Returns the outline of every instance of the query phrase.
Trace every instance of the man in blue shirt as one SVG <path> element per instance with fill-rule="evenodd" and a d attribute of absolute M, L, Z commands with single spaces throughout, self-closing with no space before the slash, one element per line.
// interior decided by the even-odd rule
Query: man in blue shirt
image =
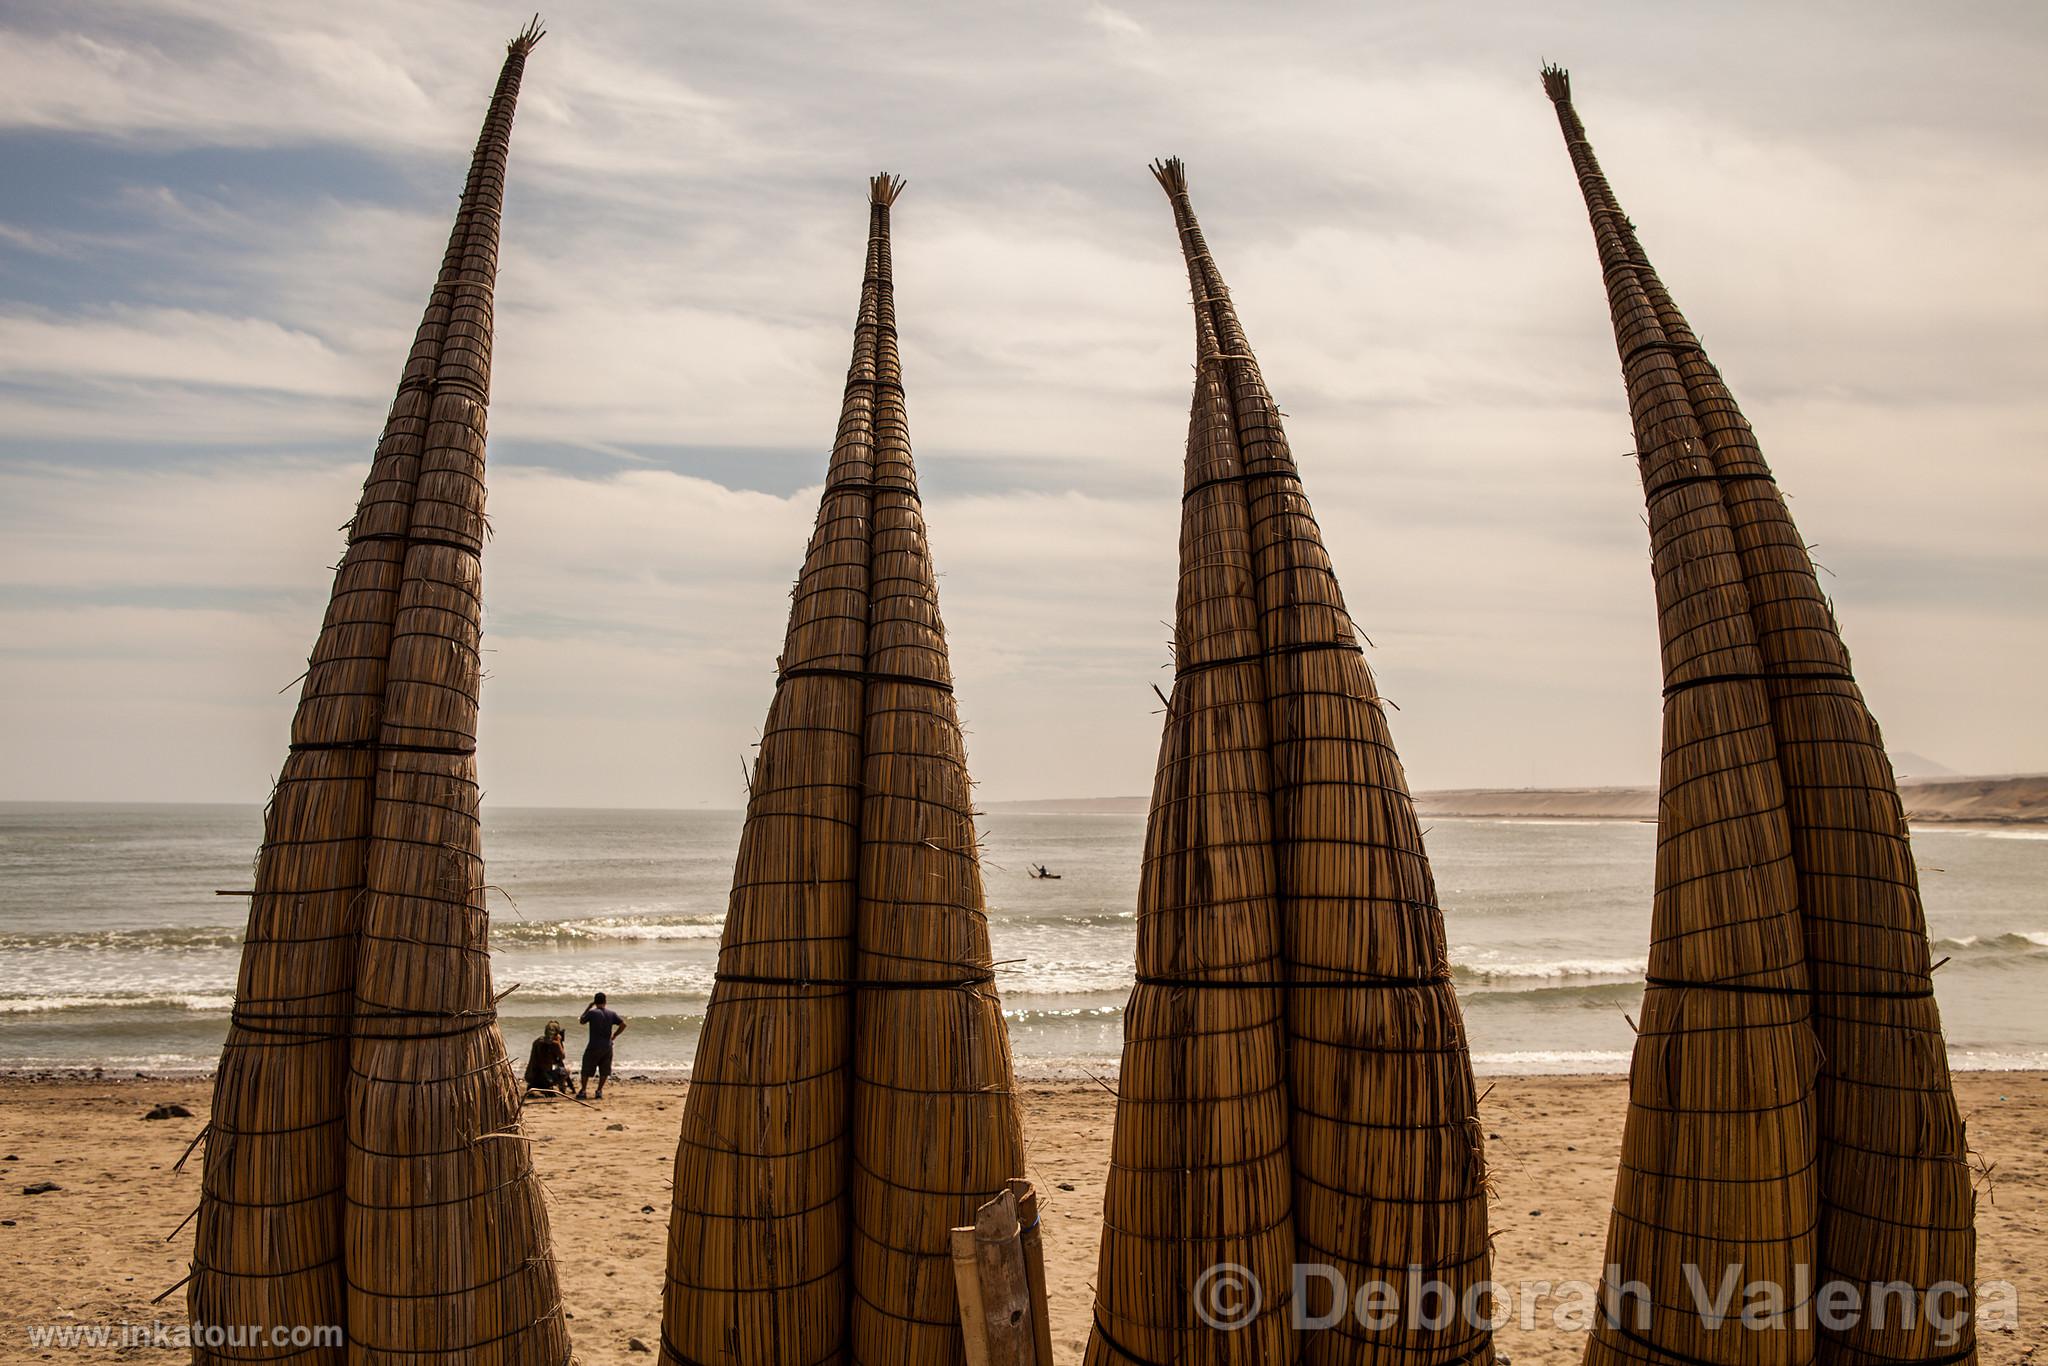
<path fill-rule="evenodd" d="M 589 1026 L 588 1042 L 582 1057 L 577 1098 L 583 1099 L 590 1077 L 594 1074 L 598 1077 L 596 1098 L 602 1100 L 605 1082 L 611 1077 L 613 1058 L 613 1040 L 627 1028 L 625 1019 L 607 1006 L 605 993 L 599 991 L 578 1021 Z"/>

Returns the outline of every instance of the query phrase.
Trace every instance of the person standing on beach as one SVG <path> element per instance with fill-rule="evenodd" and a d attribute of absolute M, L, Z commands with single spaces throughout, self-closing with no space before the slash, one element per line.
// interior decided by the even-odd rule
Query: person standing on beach
<path fill-rule="evenodd" d="M 602 1100 L 605 1082 L 611 1077 L 613 1060 L 613 1041 L 627 1028 L 625 1019 L 607 1006 L 605 993 L 599 991 L 578 1021 L 589 1026 L 589 1039 L 583 1054 L 577 1094 L 578 1100 L 583 1098 L 593 1072 L 597 1077 L 596 1099 Z"/>

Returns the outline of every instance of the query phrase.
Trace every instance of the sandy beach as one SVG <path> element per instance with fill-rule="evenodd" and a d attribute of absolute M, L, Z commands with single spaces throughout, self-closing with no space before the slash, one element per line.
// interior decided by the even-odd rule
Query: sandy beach
<path fill-rule="evenodd" d="M 185 1274 L 198 1184 L 197 1162 L 171 1170 L 204 1121 L 209 1087 L 202 1079 L 40 1080 L 0 1077 L 0 1142 L 5 1154 L 0 1223 L 10 1288 L 0 1359 L 132 1362 L 139 1353 L 114 1347 L 30 1348 L 27 1328 L 45 1324 L 184 1322 L 182 1290 L 153 1306 L 151 1300 Z M 632 1341 L 656 1342 L 671 1164 L 684 1083 L 625 1081 L 599 1107 L 556 1102 L 529 1105 L 527 1125 L 552 1202 L 553 1228 L 579 1358 L 587 1366 L 643 1360 Z M 1494 1079 L 1482 1106 L 1496 1191 L 1492 1212 L 1498 1282 L 1589 1280 L 1597 1275 L 1625 1101 L 1620 1077 L 1511 1077 Z M 1955 1085 L 1980 1168 L 1979 1282 L 2010 1281 L 2018 1295 L 2018 1325 L 1983 1333 L 1985 1366 L 2018 1366 L 2044 1339 L 2038 1307 L 2048 1302 L 2048 1072 L 1958 1073 Z M 1063 1364 L 1078 1361 L 1088 1322 L 1113 1098 L 1096 1084 L 1025 1082 L 1021 1090 L 1032 1171 L 1047 1200 L 1046 1236 L 1055 1342 Z M 1579 1358 L 1580 1335 L 1553 1325 L 1554 1296 L 1521 1308 L 1499 1335 L 1499 1347 L 1518 1365 L 1566 1366 Z M 143 1114 L 161 1101 L 185 1105 L 193 1117 L 145 1122 Z M 45 1181 L 61 1188 L 30 1197 L 22 1190 Z"/>

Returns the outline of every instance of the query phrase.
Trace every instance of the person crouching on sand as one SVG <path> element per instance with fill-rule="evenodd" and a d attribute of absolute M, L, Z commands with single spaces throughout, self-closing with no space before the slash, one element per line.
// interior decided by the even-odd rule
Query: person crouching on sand
<path fill-rule="evenodd" d="M 549 1020 L 541 1037 L 534 1040 L 526 1069 L 525 1081 L 529 1091 L 568 1093 L 573 1083 L 567 1068 L 564 1042 L 565 1032 L 559 1021 Z"/>
<path fill-rule="evenodd" d="M 589 1039 L 583 1055 L 577 1093 L 577 1099 L 583 1099 L 592 1074 L 597 1076 L 596 1098 L 602 1100 L 605 1082 L 612 1076 L 613 1042 L 626 1028 L 626 1019 L 606 1006 L 606 993 L 598 992 L 578 1021 L 589 1026 Z"/>

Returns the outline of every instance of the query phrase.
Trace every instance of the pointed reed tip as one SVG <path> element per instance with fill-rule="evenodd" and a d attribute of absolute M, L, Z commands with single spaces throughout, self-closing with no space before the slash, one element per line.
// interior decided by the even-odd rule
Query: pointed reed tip
<path fill-rule="evenodd" d="M 893 204 L 902 191 L 907 182 L 903 177 L 883 172 L 870 178 L 870 188 L 871 204 L 889 206 Z"/>
<path fill-rule="evenodd" d="M 1571 98 L 1569 75 L 1568 70 L 1554 63 L 1545 63 L 1541 69 L 1542 82 L 1547 95 L 1555 103 L 1568 103 Z"/>
<path fill-rule="evenodd" d="M 546 34 L 539 14 L 535 13 L 527 26 L 512 40 L 508 43 L 508 53 L 522 55 L 528 54 Z"/>
<path fill-rule="evenodd" d="M 1152 161 L 1150 168 L 1156 180 L 1169 195 L 1185 194 L 1187 186 L 1184 164 L 1179 157 L 1169 157 Z"/>

